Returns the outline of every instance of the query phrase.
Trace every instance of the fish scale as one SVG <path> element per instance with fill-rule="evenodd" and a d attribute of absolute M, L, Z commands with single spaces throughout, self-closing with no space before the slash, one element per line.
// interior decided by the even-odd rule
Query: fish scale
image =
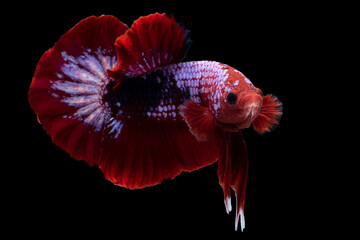
<path fill-rule="evenodd" d="M 115 117 L 120 120 L 124 119 L 141 118 L 145 120 L 166 121 L 184 121 L 182 116 L 179 113 L 181 105 L 189 101 L 194 101 L 199 104 L 203 100 L 215 102 L 219 100 L 212 97 L 211 90 L 214 84 L 225 80 L 227 69 L 224 69 L 224 65 L 214 61 L 191 61 L 172 64 L 162 67 L 152 72 L 133 78 L 126 78 L 119 87 L 114 90 L 115 82 L 110 82 L 107 87 L 108 91 L 103 97 L 103 101 L 109 105 Z"/>

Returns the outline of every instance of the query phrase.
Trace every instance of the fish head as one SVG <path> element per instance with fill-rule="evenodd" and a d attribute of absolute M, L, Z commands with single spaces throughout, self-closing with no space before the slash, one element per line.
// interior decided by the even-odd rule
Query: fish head
<path fill-rule="evenodd" d="M 217 91 L 219 96 L 218 101 L 214 101 L 214 105 L 212 107 L 214 114 L 219 126 L 223 128 L 224 131 L 236 131 L 250 127 L 251 124 L 260 112 L 263 101 L 263 96 L 261 90 L 255 87 L 243 74 L 236 70 L 230 71 L 228 78 L 222 86 Z"/>
<path fill-rule="evenodd" d="M 226 97 L 226 102 L 225 100 L 221 103 L 220 108 L 221 116 L 220 122 L 226 124 L 234 124 L 240 129 L 248 128 L 256 117 L 257 117 L 260 111 L 262 104 L 262 96 L 256 91 L 231 91 L 225 95 L 224 98 Z"/>

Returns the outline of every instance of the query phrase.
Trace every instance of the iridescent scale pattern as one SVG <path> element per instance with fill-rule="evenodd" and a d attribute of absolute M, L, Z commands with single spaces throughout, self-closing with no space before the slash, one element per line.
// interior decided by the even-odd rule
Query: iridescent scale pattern
<path fill-rule="evenodd" d="M 163 120 L 179 117 L 179 119 L 183 120 L 179 113 L 180 105 L 186 103 L 186 101 L 194 101 L 199 104 L 203 101 L 210 102 L 215 106 L 219 106 L 221 90 L 219 87 L 224 84 L 228 77 L 226 65 L 213 61 L 193 61 L 191 62 L 183 62 L 166 66 L 161 69 L 167 77 L 167 80 L 169 84 L 169 89 L 174 86 L 179 91 L 187 98 L 181 98 L 176 101 L 170 97 L 170 101 L 167 99 L 163 99 L 160 103 L 160 105 L 147 113 L 148 116 L 153 117 L 159 116 L 162 114 Z"/>

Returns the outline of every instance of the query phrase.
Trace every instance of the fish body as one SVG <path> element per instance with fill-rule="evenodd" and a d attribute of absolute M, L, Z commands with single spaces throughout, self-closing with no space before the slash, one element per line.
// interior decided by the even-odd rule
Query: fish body
<path fill-rule="evenodd" d="M 144 74 L 137 77 L 127 78 L 122 82 L 122 87 L 114 90 L 114 81 L 107 86 L 107 91 L 103 97 L 103 102 L 110 107 L 119 120 L 125 120 L 134 117 L 140 120 L 143 118 L 147 121 L 174 121 L 185 122 L 180 112 L 181 105 L 191 101 L 204 106 L 209 107 L 216 118 L 220 119 L 225 118 L 220 111 L 220 101 L 224 100 L 226 103 L 226 99 L 220 99 L 224 92 L 230 92 L 238 87 L 240 81 L 245 81 L 249 86 L 253 86 L 251 82 L 240 72 L 224 64 L 213 61 L 191 61 L 172 64 L 162 67 L 150 73 Z M 232 77 L 237 79 L 234 84 L 230 82 Z M 238 75 L 234 77 L 229 75 Z"/>
<path fill-rule="evenodd" d="M 97 165 L 103 171 L 105 178 L 117 185 L 133 189 L 156 185 L 166 178 L 173 178 L 184 171 L 192 171 L 218 161 L 218 172 L 219 182 L 224 191 L 225 207 L 228 214 L 232 210 L 230 189 L 235 190 L 236 202 L 235 230 L 241 221 L 241 231 L 245 228 L 244 207 L 248 167 L 248 159 L 246 147 L 240 130 L 253 126 L 256 132 L 262 134 L 270 131 L 277 125 L 282 112 L 282 104 L 274 95 L 266 95 L 238 70 L 225 64 L 213 61 L 198 61 L 182 62 L 191 43 L 188 31 L 170 16 L 156 13 L 136 20 L 130 29 L 123 23 L 112 16 L 90 17 L 83 20 L 61 37 L 54 47 L 44 53 L 37 65 L 29 91 L 29 101 L 43 127 L 52 138 L 53 142 L 65 150 L 78 160 L 84 160 L 90 165 Z"/>

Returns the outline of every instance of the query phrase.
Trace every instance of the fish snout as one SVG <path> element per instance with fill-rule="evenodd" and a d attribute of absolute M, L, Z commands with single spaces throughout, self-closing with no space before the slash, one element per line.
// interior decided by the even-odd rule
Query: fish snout
<path fill-rule="evenodd" d="M 250 102 L 246 105 L 244 109 L 246 110 L 244 111 L 248 113 L 246 114 L 249 116 L 257 116 L 260 110 L 261 106 L 261 102 L 259 101 L 253 101 L 255 102 Z"/>

